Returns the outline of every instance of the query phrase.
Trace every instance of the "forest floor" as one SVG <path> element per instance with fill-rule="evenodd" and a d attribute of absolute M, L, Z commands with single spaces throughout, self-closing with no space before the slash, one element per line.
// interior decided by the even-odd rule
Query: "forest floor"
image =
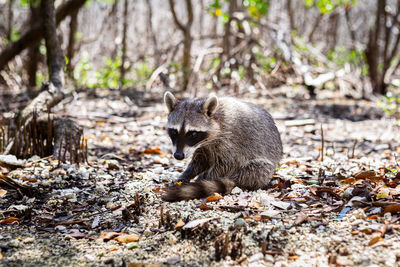
<path fill-rule="evenodd" d="M 395 156 L 400 154 L 400 121 L 385 116 L 373 103 L 332 97 L 328 100 L 308 100 L 296 95 L 289 97 L 276 93 L 274 99 L 248 94 L 242 97 L 269 110 L 275 118 L 284 143 L 284 157 L 269 190 L 245 191 L 235 188 L 231 194 L 221 197 L 217 195 L 210 198 L 172 203 L 163 202 L 160 197 L 165 187 L 183 171 L 188 161 L 177 161 L 171 156 L 169 139 L 165 131 L 166 110 L 162 104 L 162 93 L 146 94 L 147 101 L 134 104 L 129 97 L 114 93 L 98 91 L 96 95 L 79 93 L 57 106 L 56 113 L 77 120 L 84 128 L 89 147 L 89 164 L 61 164 L 48 158 L 34 157 L 24 162 L 23 167 L 12 169 L 3 166 L 1 172 L 21 183 L 37 188 L 39 193 L 32 197 L 22 196 L 15 190 L 6 188 L 0 190 L 0 266 L 159 266 L 163 265 L 198 266 L 264 265 L 271 266 L 321 266 L 328 265 L 351 266 L 400 266 L 400 160 Z"/>

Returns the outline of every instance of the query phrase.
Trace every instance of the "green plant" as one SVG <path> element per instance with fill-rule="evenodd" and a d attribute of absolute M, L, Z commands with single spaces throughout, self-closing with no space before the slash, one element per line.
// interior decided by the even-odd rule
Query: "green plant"
<path fill-rule="evenodd" d="M 90 88 L 92 88 L 96 86 L 96 82 L 95 78 L 90 74 L 93 73 L 92 65 L 89 61 L 89 54 L 85 51 L 82 56 L 82 57 L 81 61 L 79 61 L 74 69 L 73 74 L 74 79 L 77 81 L 78 85 L 82 86 L 86 86 Z"/>
<path fill-rule="evenodd" d="M 377 104 L 384 112 L 390 115 L 399 115 L 400 113 L 400 92 L 398 89 L 397 92 L 389 92 L 385 94 L 387 95 L 382 96 L 380 101 Z M 396 81 L 398 82 L 400 86 L 400 80 Z"/>
<path fill-rule="evenodd" d="M 321 14 L 330 13 L 334 11 L 337 7 L 343 6 L 347 9 L 357 4 L 357 0 L 305 0 L 305 5 L 307 8 L 311 8 L 315 7 L 318 8 Z"/>

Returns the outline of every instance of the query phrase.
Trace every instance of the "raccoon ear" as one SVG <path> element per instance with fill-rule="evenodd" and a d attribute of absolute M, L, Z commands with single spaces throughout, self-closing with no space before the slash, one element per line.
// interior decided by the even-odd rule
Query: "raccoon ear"
<path fill-rule="evenodd" d="M 177 101 L 177 100 L 173 94 L 169 91 L 167 91 L 164 95 L 164 102 L 168 110 L 170 114 L 174 109 L 176 105 Z"/>
<path fill-rule="evenodd" d="M 210 94 L 206 100 L 203 105 L 203 111 L 206 115 L 211 116 L 215 113 L 218 106 L 218 99 L 216 95 L 214 94 Z"/>

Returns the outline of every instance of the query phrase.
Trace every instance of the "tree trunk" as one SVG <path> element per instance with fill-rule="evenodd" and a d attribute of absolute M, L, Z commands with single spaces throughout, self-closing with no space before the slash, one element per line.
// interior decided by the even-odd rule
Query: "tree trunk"
<path fill-rule="evenodd" d="M 125 71 L 126 73 L 125 64 L 126 60 L 127 42 L 128 20 L 128 0 L 124 0 L 123 18 L 123 22 L 122 41 L 122 51 L 120 69 L 120 78 L 119 82 L 121 88 L 125 83 Z"/>
<path fill-rule="evenodd" d="M 61 48 L 57 35 L 56 17 L 54 4 L 54 0 L 41 0 L 41 13 L 43 20 L 43 28 L 46 47 L 47 59 L 47 65 L 49 69 L 49 77 L 50 83 L 54 84 L 57 91 L 61 91 L 64 84 L 64 74 L 63 70 L 64 62 L 64 58 L 62 53 Z"/>
<path fill-rule="evenodd" d="M 13 17 L 13 8 L 14 0 L 9 0 L 8 5 L 8 17 L 7 34 L 7 38 L 10 42 L 11 41 L 12 35 Z"/>
<path fill-rule="evenodd" d="M 29 95 L 32 96 L 34 92 L 32 92 L 33 88 L 35 88 L 37 84 L 36 83 L 36 77 L 38 66 L 40 59 L 39 47 L 39 43 L 38 42 L 34 44 L 33 44 L 29 47 L 28 56 L 27 69 L 28 79 L 29 91 Z M 30 12 L 31 10 L 30 18 L 30 22 L 32 26 L 36 21 L 40 20 L 40 12 L 39 7 L 35 7 L 33 2 L 30 2 Z"/>
<path fill-rule="evenodd" d="M 151 4 L 150 0 L 146 0 L 145 3 L 146 1 L 148 12 L 148 17 L 147 15 L 149 29 L 151 37 L 153 44 L 153 49 L 155 57 L 155 69 L 160 66 L 161 59 L 161 55 L 158 46 L 157 38 L 154 30 L 154 26 L 152 21 L 153 17 L 153 13 Z"/>
<path fill-rule="evenodd" d="M 379 71 L 379 67 L 381 51 L 378 41 L 379 43 L 381 32 L 381 28 L 383 23 L 384 9 L 386 5 L 386 0 L 377 0 L 376 19 L 375 24 L 373 29 L 370 29 L 368 43 L 366 51 L 366 55 L 367 61 L 370 81 L 372 85 L 374 92 L 380 94 L 384 94 L 387 88 L 382 84 L 380 74 L 381 76 L 383 72 Z"/>
<path fill-rule="evenodd" d="M 68 61 L 67 68 L 68 75 L 72 80 L 73 78 L 73 70 L 74 68 L 72 62 L 75 52 L 75 38 L 78 27 L 78 10 L 76 10 L 70 15 L 69 34 L 68 39 L 67 56 L 69 63 Z"/>
<path fill-rule="evenodd" d="M 287 13 L 289 18 L 289 22 L 290 30 L 291 32 L 296 30 L 294 15 L 293 10 L 292 4 L 293 4 L 292 0 L 287 0 L 286 5 Z"/>
<path fill-rule="evenodd" d="M 37 145 L 44 134 L 39 137 L 40 129 L 49 129 L 54 138 L 53 157 L 63 161 L 69 157 L 71 164 L 78 150 L 82 133 L 82 129 L 72 120 L 63 118 L 58 118 L 50 119 L 50 108 L 59 103 L 65 96 L 67 92 L 63 89 L 64 83 L 64 58 L 61 49 L 56 30 L 56 14 L 53 0 L 41 0 L 41 14 L 47 54 L 47 62 L 49 73 L 49 83 L 43 92 L 38 95 L 32 102 L 21 111 L 18 121 L 17 131 L 13 139 L 8 145 L 5 152 L 6 154 L 11 152 L 18 153 L 25 147 L 33 143 L 33 152 L 37 152 Z M 33 130 L 30 137 L 33 141 L 28 143 L 23 141 L 29 139 L 25 136 L 28 128 Z M 48 116 L 41 120 L 41 127 L 37 122 L 37 118 L 41 117 L 46 111 Z M 52 137 L 48 142 L 53 142 Z"/>
<path fill-rule="evenodd" d="M 191 0 L 186 0 L 186 9 L 188 16 L 187 22 L 185 25 L 180 22 L 175 11 L 175 5 L 174 0 L 169 0 L 170 9 L 175 23 L 178 28 L 182 31 L 184 38 L 184 48 L 182 60 L 182 66 L 183 76 L 182 91 L 186 91 L 189 84 L 191 71 L 191 51 L 192 43 L 193 39 L 191 35 L 191 28 L 193 21 L 193 9 Z"/>
<path fill-rule="evenodd" d="M 15 42 L 9 44 L 1 51 L 0 56 L 0 70 L 2 70 L 10 60 L 12 60 L 15 56 L 19 54 L 26 48 L 30 46 L 35 43 L 38 43 L 43 37 L 42 22 L 38 21 L 28 30 Z M 87 0 L 70 0 L 60 5 L 57 9 L 56 16 L 56 21 L 57 25 L 63 20 L 70 14 L 76 10 L 80 9 L 84 4 Z"/>

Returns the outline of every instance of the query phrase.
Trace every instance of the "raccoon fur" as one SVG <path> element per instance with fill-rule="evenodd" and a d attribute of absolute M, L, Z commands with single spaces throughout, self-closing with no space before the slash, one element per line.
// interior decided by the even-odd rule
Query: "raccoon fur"
<path fill-rule="evenodd" d="M 170 186 L 166 192 L 161 196 L 164 201 L 176 201 L 207 197 L 215 193 L 227 194 L 236 186 L 246 190 L 255 190 L 267 187 L 282 155 L 282 145 L 279 132 L 270 114 L 259 106 L 231 97 L 223 97 L 219 98 L 213 94 L 206 98 L 201 98 L 177 100 L 171 92 L 166 92 L 164 96 L 164 102 L 169 111 L 167 131 L 173 145 L 173 156 L 179 160 L 192 156 L 191 162 L 178 180 L 183 184 Z M 196 182 L 189 182 L 196 177 Z"/>

